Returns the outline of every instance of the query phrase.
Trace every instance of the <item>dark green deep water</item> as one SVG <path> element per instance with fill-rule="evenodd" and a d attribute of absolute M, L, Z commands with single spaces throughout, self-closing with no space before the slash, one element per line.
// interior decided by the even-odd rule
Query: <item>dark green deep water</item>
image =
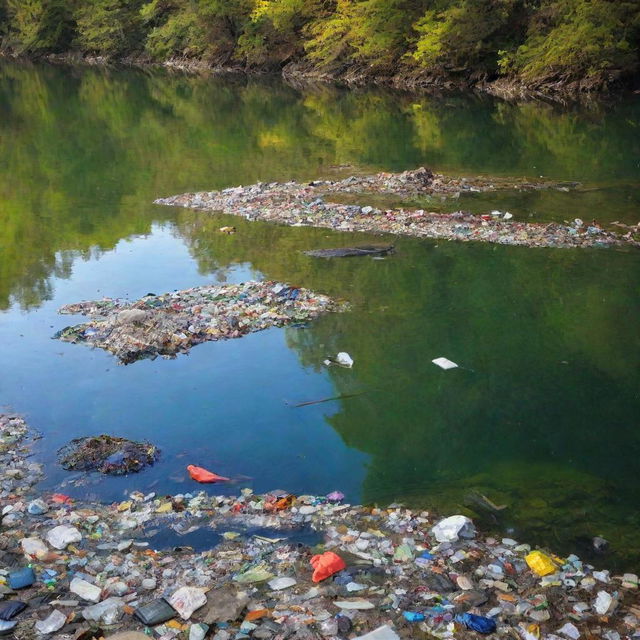
<path fill-rule="evenodd" d="M 422 165 L 457 175 L 491 174 L 582 181 L 582 191 L 474 197 L 451 203 L 421 203 L 432 208 L 509 209 L 517 219 L 554 220 L 580 218 L 635 223 L 640 219 L 640 99 L 597 108 L 564 110 L 541 104 L 511 105 L 485 97 L 425 97 L 371 90 L 343 91 L 326 87 L 296 90 L 278 81 L 174 76 L 136 72 L 4 65 L 0 67 L 0 404 L 24 414 L 43 435 L 36 454 L 49 464 L 45 488 L 60 487 L 74 495 L 116 499 L 132 488 L 176 493 L 196 489 L 185 477 L 186 463 L 201 464 L 238 481 L 215 491 L 237 492 L 240 486 L 321 494 L 339 488 L 353 501 L 388 503 L 395 500 L 453 513 L 464 509 L 470 493 L 479 492 L 507 508 L 485 525 L 521 539 L 587 555 L 588 539 L 597 533 L 612 541 L 613 555 L 597 563 L 640 569 L 640 374 L 640 252 L 625 250 L 558 250 L 396 239 L 397 254 L 384 260 L 319 261 L 302 255 L 301 250 L 377 240 L 315 229 L 281 227 L 153 205 L 154 198 L 190 190 L 212 189 L 257 181 L 332 175 L 335 165 L 352 165 L 353 170 L 401 170 Z M 175 360 L 142 361 L 123 368 L 107 353 L 49 339 L 68 321 L 55 313 L 61 304 L 104 296 L 133 296 L 214 282 L 239 281 L 250 278 L 280 279 L 350 300 L 353 311 L 320 319 L 306 329 L 271 330 L 238 340 L 201 345 Z M 140 476 L 69 484 L 75 477 L 56 467 L 54 450 L 73 437 L 104 432 L 155 441 L 163 451 L 160 463 Z M 344 349 L 356 360 L 353 370 L 323 368 L 322 359 Z M 298 408 L 292 403 L 363 391 L 345 400 Z M 430 362 L 443 355 L 467 367 L 444 373 Z M 224 224 L 236 224 L 239 233 L 227 237 L 216 230 Z"/>

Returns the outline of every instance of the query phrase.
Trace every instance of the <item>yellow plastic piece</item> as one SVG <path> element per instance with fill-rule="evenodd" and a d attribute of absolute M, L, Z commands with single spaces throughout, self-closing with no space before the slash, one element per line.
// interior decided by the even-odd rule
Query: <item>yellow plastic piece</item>
<path fill-rule="evenodd" d="M 544 576 L 555 573 L 557 569 L 552 559 L 552 558 L 540 551 L 533 551 L 524 558 L 527 564 L 538 576 Z"/>

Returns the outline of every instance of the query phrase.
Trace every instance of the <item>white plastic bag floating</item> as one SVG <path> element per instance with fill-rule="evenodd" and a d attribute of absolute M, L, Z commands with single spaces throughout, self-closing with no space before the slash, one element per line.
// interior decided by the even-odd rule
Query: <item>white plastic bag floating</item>
<path fill-rule="evenodd" d="M 336 364 L 347 368 L 351 368 L 355 362 L 348 353 L 344 352 L 339 352 L 335 358 L 329 358 L 324 360 L 323 362 L 325 366 L 331 366 L 332 364 Z"/>
<path fill-rule="evenodd" d="M 458 365 L 452 361 L 444 357 L 440 357 L 431 361 L 435 364 L 445 370 L 447 370 L 458 367 Z"/>
<path fill-rule="evenodd" d="M 509 212 L 505 212 L 504 216 L 503 217 L 504 220 L 508 220 L 513 218 L 513 215 Z"/>
<path fill-rule="evenodd" d="M 437 523 L 431 530 L 432 533 L 438 542 L 456 542 L 460 537 L 465 538 L 473 538 L 476 532 L 474 524 L 468 517 L 461 515 L 455 515 L 444 519 Z"/>
<path fill-rule="evenodd" d="M 354 362 L 350 355 L 345 352 L 339 352 L 336 357 L 336 362 L 342 366 L 351 368 L 353 366 Z"/>

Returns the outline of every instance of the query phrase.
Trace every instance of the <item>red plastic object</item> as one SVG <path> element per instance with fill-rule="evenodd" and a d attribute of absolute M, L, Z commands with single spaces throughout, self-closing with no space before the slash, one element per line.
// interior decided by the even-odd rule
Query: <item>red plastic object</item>
<path fill-rule="evenodd" d="M 322 554 L 313 556 L 310 561 L 311 564 L 314 569 L 312 580 L 317 583 L 346 568 L 346 564 L 342 558 L 333 552 L 328 551 Z"/>
<path fill-rule="evenodd" d="M 73 502 L 71 497 L 68 496 L 64 494 L 56 493 L 54 494 L 53 494 L 51 498 L 54 503 L 63 504 L 70 504 Z"/>
<path fill-rule="evenodd" d="M 196 481 L 202 483 L 212 483 L 229 481 L 229 478 L 218 475 L 201 467 L 198 467 L 190 464 L 187 469 L 191 478 Z"/>

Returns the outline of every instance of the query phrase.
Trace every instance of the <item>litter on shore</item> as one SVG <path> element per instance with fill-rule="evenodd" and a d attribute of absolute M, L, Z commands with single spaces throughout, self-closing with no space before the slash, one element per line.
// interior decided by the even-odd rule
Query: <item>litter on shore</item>
<path fill-rule="evenodd" d="M 382 640 L 417 637 L 466 640 L 487 634 L 508 640 L 620 640 L 640 637 L 638 575 L 630 573 L 615 575 L 594 568 L 575 555 L 564 557 L 509 539 L 482 535 L 467 516 L 455 515 L 443 519 L 432 513 L 392 505 L 386 508 L 347 505 L 338 490 L 326 496 L 292 495 L 280 490 L 257 496 L 247 488 L 236 496 L 211 495 L 203 492 L 167 496 L 131 491 L 121 503 L 75 502 L 69 498 L 35 491 L 43 468 L 31 460 L 27 425 L 21 417 L 0 415 L 0 503 L 2 522 L 0 579 L 2 630 L 18 640 L 29 640 L 52 634 L 55 640 L 112 638 L 116 640 L 203 640 L 207 635 L 215 640 L 249 639 L 262 640 L 340 638 Z M 210 544 L 198 552 L 179 541 L 199 529 L 209 533 Z M 150 528 L 172 531 L 175 542 L 155 549 L 149 542 Z M 314 542 L 300 542 L 310 530 L 316 533 Z M 36 501 L 44 507 L 35 514 L 28 507 Z"/>
<path fill-rule="evenodd" d="M 258 220 L 294 226 L 311 226 L 351 232 L 386 233 L 419 237 L 463 241 L 477 241 L 534 247 L 557 247 L 561 248 L 628 245 L 640 246 L 640 240 L 631 231 L 623 236 L 603 229 L 597 223 L 585 224 L 580 219 L 568 224 L 523 222 L 514 220 L 511 213 L 475 215 L 468 212 L 434 213 L 419 209 L 402 208 L 382 209 L 368 205 L 364 206 L 331 202 L 332 195 L 351 193 L 366 195 L 372 193 L 390 194 L 404 198 L 431 196 L 457 197 L 462 193 L 513 190 L 557 189 L 565 191 L 578 187 L 578 183 L 534 183 L 521 180 L 491 179 L 455 179 L 421 168 L 401 173 L 383 173 L 367 176 L 354 176 L 338 181 L 319 180 L 310 182 L 262 183 L 209 192 L 189 193 L 155 200 L 156 204 L 179 206 L 193 209 L 222 212 L 243 217 L 250 221 Z"/>
<path fill-rule="evenodd" d="M 134 302 L 109 298 L 66 305 L 59 310 L 63 314 L 81 314 L 91 316 L 91 321 L 62 329 L 54 337 L 67 342 L 82 343 L 105 349 L 116 355 L 122 363 L 127 364 L 144 358 L 175 357 L 179 353 L 187 353 L 192 346 L 208 341 L 235 338 L 271 327 L 280 327 L 296 323 L 304 323 L 323 313 L 344 310 L 346 305 L 306 289 L 270 281 L 217 286 L 202 286 L 161 295 L 149 294 Z"/>

